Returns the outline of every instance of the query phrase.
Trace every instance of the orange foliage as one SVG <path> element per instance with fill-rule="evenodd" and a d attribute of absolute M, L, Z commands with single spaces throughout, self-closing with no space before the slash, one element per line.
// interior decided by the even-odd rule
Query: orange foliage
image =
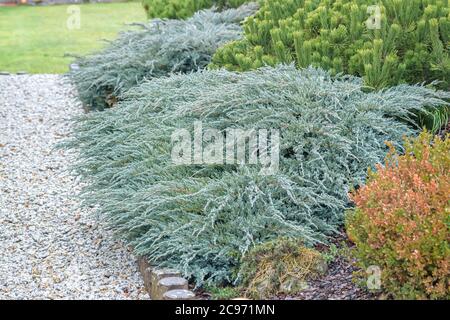
<path fill-rule="evenodd" d="M 450 135 L 443 140 L 436 137 L 432 142 L 432 136 L 425 131 L 416 140 L 405 140 L 405 154 L 400 156 L 392 145 L 384 166 L 378 165 L 375 172 L 370 171 L 367 185 L 351 193 L 350 197 L 356 205 L 356 209 L 347 214 L 346 224 L 349 237 L 356 245 L 356 254 L 363 268 L 376 264 L 382 269 L 382 286 L 396 298 L 417 299 L 450 299 L 449 281 L 450 249 L 449 245 L 450 235 Z"/>

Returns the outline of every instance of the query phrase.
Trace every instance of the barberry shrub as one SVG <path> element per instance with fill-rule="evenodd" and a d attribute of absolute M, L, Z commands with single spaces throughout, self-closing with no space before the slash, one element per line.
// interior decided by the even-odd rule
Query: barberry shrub
<path fill-rule="evenodd" d="M 440 80 L 442 88 L 448 88 L 450 84 L 450 59 L 449 55 L 450 27 L 450 10 L 447 0 L 275 0 L 266 0 L 256 15 L 245 22 L 245 38 L 227 45 L 219 50 L 213 58 L 212 67 L 224 67 L 230 70 L 245 71 L 263 66 L 294 62 L 299 68 L 311 65 L 329 70 L 334 74 L 339 73 L 351 74 L 363 77 L 367 86 L 377 89 L 402 83 L 413 84 Z"/>
<path fill-rule="evenodd" d="M 246 0 L 143 0 L 142 2 L 149 18 L 158 18 L 181 19 L 189 18 L 198 10 L 210 8 L 214 6 L 220 9 L 229 8 L 235 8 L 244 3 L 250 1 Z"/>
<path fill-rule="evenodd" d="M 366 185 L 350 194 L 357 207 L 347 215 L 346 224 L 349 237 L 356 245 L 356 255 L 363 269 L 375 264 L 382 269 L 382 286 L 396 298 L 417 299 L 450 299 L 449 283 L 450 249 L 449 245 L 450 235 L 449 231 L 450 217 L 450 134 L 443 140 L 437 137 L 433 140 L 429 133 L 424 132 L 417 139 L 405 141 L 405 154 L 400 156 L 392 145 L 384 167 L 379 165 L 375 172 L 369 172 L 369 177 Z"/>

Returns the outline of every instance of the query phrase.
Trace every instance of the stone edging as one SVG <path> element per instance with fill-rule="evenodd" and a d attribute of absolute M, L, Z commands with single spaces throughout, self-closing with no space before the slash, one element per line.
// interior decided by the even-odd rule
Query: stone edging
<path fill-rule="evenodd" d="M 188 289 L 188 281 L 180 276 L 182 275 L 177 270 L 152 267 L 144 257 L 139 257 L 137 262 L 139 270 L 144 280 L 144 285 L 152 300 L 195 300 L 197 295 Z"/>

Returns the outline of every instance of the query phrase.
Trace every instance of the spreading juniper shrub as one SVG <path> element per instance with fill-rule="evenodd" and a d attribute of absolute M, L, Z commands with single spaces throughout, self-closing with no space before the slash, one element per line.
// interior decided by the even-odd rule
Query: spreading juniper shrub
<path fill-rule="evenodd" d="M 117 40 L 110 42 L 107 47 L 99 52 L 81 58 L 76 61 L 80 68 L 71 71 L 69 75 L 78 90 L 79 97 L 87 110 L 103 110 L 116 104 L 121 94 L 145 79 L 152 79 L 166 76 L 172 73 L 187 73 L 203 69 L 208 65 L 214 52 L 222 45 L 230 41 L 239 39 L 242 33 L 240 22 L 256 11 L 257 5 L 253 3 L 220 12 L 209 10 L 200 11 L 187 20 L 167 20 L 155 19 L 146 24 L 136 24 L 139 29 L 122 33 Z"/>
<path fill-rule="evenodd" d="M 235 270 L 239 268 L 241 258 L 256 245 L 282 237 L 301 238 L 306 247 L 327 240 L 329 235 L 342 226 L 344 212 L 350 205 L 347 192 L 354 186 L 363 184 L 368 168 L 383 160 L 388 150 L 385 141 L 390 141 L 401 150 L 402 136 L 415 134 L 416 130 L 408 124 L 414 113 L 427 107 L 444 105 L 450 94 L 419 86 L 402 85 L 376 92 L 365 92 L 362 79 L 350 76 L 333 76 L 323 70 L 311 68 L 298 70 L 293 66 L 277 66 L 237 74 L 226 70 L 204 71 L 149 80 L 129 90 L 115 108 L 86 115 L 77 120 L 73 137 L 66 146 L 79 150 L 79 158 L 74 168 L 86 184 L 82 195 L 85 206 L 97 206 L 99 212 L 138 254 L 146 256 L 154 264 L 178 269 L 198 285 L 232 283 L 237 280 Z M 245 130 L 273 129 L 279 132 L 279 169 L 271 174 L 261 174 L 262 164 L 174 164 L 172 154 L 175 143 L 171 138 L 177 129 L 186 130 L 192 138 L 185 141 L 193 144 L 194 126 L 200 122 L 205 129 L 212 128 L 223 134 L 229 127 Z M 204 148 L 210 146 L 206 140 L 202 142 Z"/>

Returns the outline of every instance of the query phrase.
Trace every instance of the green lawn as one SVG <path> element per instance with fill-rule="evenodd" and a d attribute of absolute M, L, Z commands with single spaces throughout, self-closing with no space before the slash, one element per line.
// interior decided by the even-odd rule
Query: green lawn
<path fill-rule="evenodd" d="M 123 3 L 84 4 L 79 6 L 80 10 L 80 29 L 70 30 L 67 26 L 67 21 L 70 16 L 67 5 L 39 6 L 0 7 L 0 71 L 7 71 L 11 72 L 24 71 L 31 73 L 65 73 L 68 69 L 68 65 L 74 58 L 64 57 L 65 53 L 74 54 L 86 54 L 101 47 L 105 43 L 100 39 L 114 39 L 119 31 L 129 28 L 125 23 L 146 21 L 145 11 L 139 2 L 128 2 Z"/>

